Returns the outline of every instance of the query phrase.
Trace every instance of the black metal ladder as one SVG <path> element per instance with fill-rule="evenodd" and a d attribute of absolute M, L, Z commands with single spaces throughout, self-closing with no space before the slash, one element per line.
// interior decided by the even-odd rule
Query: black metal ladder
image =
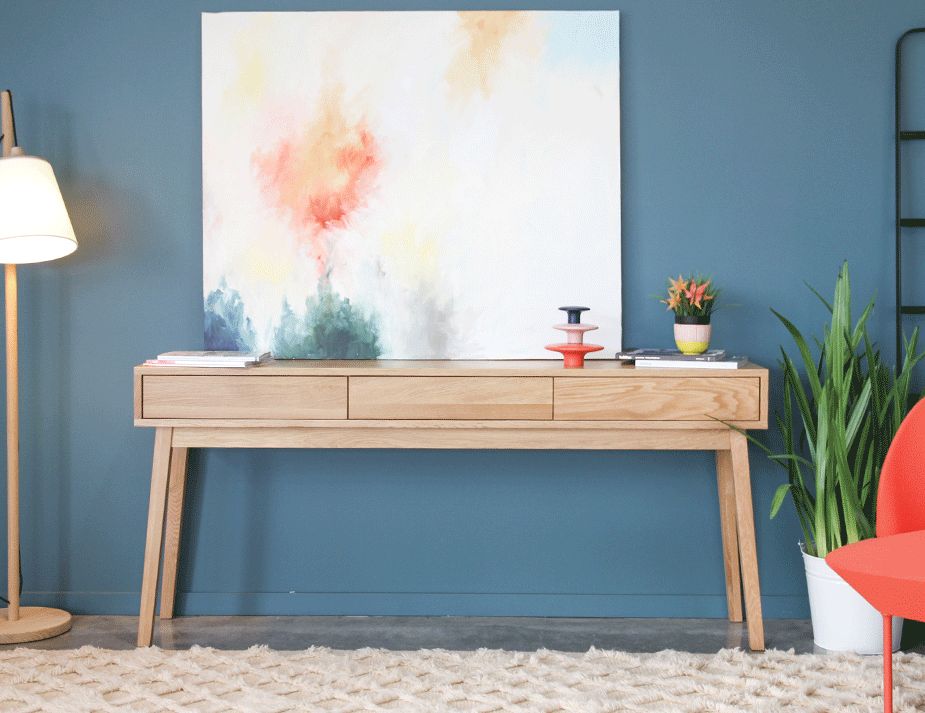
<path fill-rule="evenodd" d="M 903 356 L 903 316 L 908 315 L 925 315 L 925 305 L 916 305 L 904 304 L 902 284 L 903 273 L 902 264 L 902 251 L 904 230 L 908 228 L 925 229 L 925 218 L 904 217 L 902 202 L 902 181 L 903 177 L 902 162 L 903 154 L 902 147 L 905 141 L 925 141 L 925 130 L 902 130 L 902 53 L 904 42 L 911 37 L 925 34 L 925 26 L 905 31 L 897 41 L 895 53 L 895 107 L 894 111 L 895 129 L 895 252 L 896 274 L 895 280 L 896 296 L 896 356 L 897 372 L 901 367 Z"/>

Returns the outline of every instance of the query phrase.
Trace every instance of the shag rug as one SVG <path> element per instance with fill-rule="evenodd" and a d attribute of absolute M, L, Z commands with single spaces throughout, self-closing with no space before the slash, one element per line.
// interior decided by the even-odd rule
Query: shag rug
<path fill-rule="evenodd" d="M 84 647 L 77 650 L 45 651 L 22 648 L 0 651 L 0 712 L 175 711 L 254 713 L 305 711 L 369 712 L 540 712 L 597 713 L 623 711 L 707 712 L 776 711 L 826 712 L 882 710 L 880 658 L 848 655 L 801 655 L 773 650 L 758 655 L 730 649 L 711 655 L 666 651 L 654 654 L 633 654 L 592 649 L 581 655 L 542 650 L 532 653 L 485 650 L 466 652 L 439 650 L 400 652 L 372 649 L 345 651 L 314 647 L 302 652 L 277 652 L 262 646 L 234 652 L 198 647 L 178 652 L 154 648 L 118 651 Z M 925 656 L 899 653 L 895 658 L 896 711 L 925 711 Z"/>

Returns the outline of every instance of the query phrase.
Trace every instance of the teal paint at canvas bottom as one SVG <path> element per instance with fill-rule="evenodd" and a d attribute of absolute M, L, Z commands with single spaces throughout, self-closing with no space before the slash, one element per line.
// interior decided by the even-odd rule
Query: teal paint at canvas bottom
<path fill-rule="evenodd" d="M 323 281 L 317 292 L 306 299 L 303 316 L 297 316 L 288 303 L 283 302 L 272 345 L 272 353 L 277 358 L 349 359 L 376 359 L 380 353 L 377 323 L 374 315 L 368 316 L 333 290 L 327 281 Z M 256 337 L 251 319 L 247 317 L 244 303 L 238 291 L 229 288 L 223 279 L 219 287 L 206 295 L 204 313 L 204 339 L 206 349 L 252 351 L 256 345 Z"/>
<path fill-rule="evenodd" d="M 245 307 L 240 295 L 236 290 L 230 290 L 223 279 L 219 288 L 212 291 L 206 296 L 204 307 L 204 339 L 206 349 L 222 351 L 253 351 L 256 338 L 251 320 L 245 316 Z"/>
<path fill-rule="evenodd" d="M 303 316 L 297 316 L 286 302 L 275 335 L 272 352 L 278 358 L 355 359 L 376 359 L 380 354 L 378 326 L 375 315 L 369 315 L 333 290 L 329 282 L 323 279 L 316 293 L 305 300 L 305 312 Z"/>
<path fill-rule="evenodd" d="M 202 347 L 199 12 L 255 8 L 242 0 L 190 2 L 8 0 L 3 7 L 3 25 L 18 28 L 0 41 L 0 83 L 15 90 L 20 143 L 53 162 L 81 247 L 67 259 L 20 269 L 23 568 L 27 603 L 65 605 L 76 611 L 133 613 L 140 584 L 153 433 L 131 427 L 132 366 L 164 350 Z M 823 307 L 805 295 L 804 280 L 824 291 L 848 258 L 857 295 L 882 297 L 873 317 L 874 334 L 888 350 L 892 342 L 892 233 L 892 50 L 901 31 L 925 22 L 920 0 L 838 2 L 623 0 L 608 5 L 621 11 L 624 331 L 627 346 L 672 346 L 671 319 L 653 298 L 667 274 L 703 270 L 722 282 L 729 306 L 713 319 L 713 344 L 773 367 L 786 335 L 766 309 L 772 305 L 807 330 L 826 321 Z M 553 616 L 573 612 L 586 598 L 613 616 L 635 613 L 643 596 L 652 615 L 724 615 L 724 588 L 713 456 L 695 453 L 334 452 L 218 451 L 193 455 L 180 576 L 180 612 L 315 613 L 368 605 L 416 613 L 532 613 L 540 600 Z M 786 507 L 774 522 L 766 514 L 783 473 L 752 451 L 752 477 L 761 582 L 767 616 L 808 615 L 796 520 Z M 343 9 L 342 2 L 279 0 L 260 3 L 260 9 Z M 485 592 L 437 602 L 415 599 L 414 592 Z M 357 0 L 353 9 L 424 7 L 406 0 L 375 5 Z M 539 9 L 579 7 L 575 1 L 529 3 Z M 925 122 L 922 102 L 908 118 L 913 129 Z M 777 369 L 772 374 L 772 409 L 779 395 Z M 925 52 L 910 51 L 909 60 L 925 65 Z M 290 598 L 290 591 L 328 593 Z M 581 235 L 568 237 L 580 251 Z"/>

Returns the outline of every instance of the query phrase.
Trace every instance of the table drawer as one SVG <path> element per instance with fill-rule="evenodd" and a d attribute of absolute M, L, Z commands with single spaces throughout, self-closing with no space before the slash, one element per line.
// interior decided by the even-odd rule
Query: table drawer
<path fill-rule="evenodd" d="M 709 421 L 713 418 L 727 420 L 748 421 L 760 419 L 760 379 L 755 377 L 656 377 L 588 378 L 555 378 L 555 420 Z"/>
<path fill-rule="evenodd" d="M 437 419 L 460 420 L 550 420 L 552 416 L 552 378 L 534 377 L 350 377 L 350 419 Z"/>
<path fill-rule="evenodd" d="M 347 377 L 255 376 L 176 376 L 144 375 L 142 383 L 142 417 L 149 419 L 159 418 L 246 419 L 347 419 Z"/>

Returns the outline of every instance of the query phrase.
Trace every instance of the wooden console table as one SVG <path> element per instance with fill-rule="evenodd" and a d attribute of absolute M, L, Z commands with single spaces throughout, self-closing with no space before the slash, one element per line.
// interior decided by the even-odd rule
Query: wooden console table
<path fill-rule="evenodd" d="M 161 619 L 173 617 L 188 448 L 361 448 L 715 450 L 728 614 L 729 621 L 741 622 L 743 589 L 750 649 L 762 650 L 764 642 L 747 443 L 745 437 L 715 419 L 728 421 L 743 429 L 767 429 L 768 370 L 751 364 L 737 370 L 642 370 L 610 360 L 591 361 L 584 369 L 564 370 L 560 361 L 281 361 L 245 369 L 136 367 L 134 373 L 134 425 L 156 427 L 137 645 L 151 645 L 162 547 Z"/>

